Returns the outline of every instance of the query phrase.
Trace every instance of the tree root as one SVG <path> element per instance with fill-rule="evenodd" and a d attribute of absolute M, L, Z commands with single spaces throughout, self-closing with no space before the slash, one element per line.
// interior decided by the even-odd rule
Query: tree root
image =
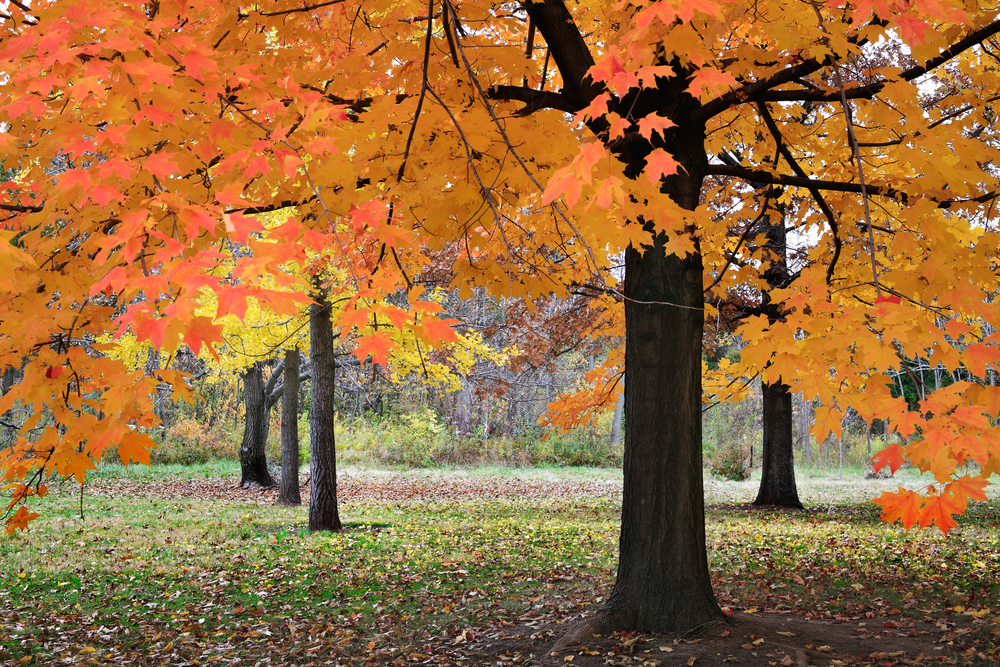
<path fill-rule="evenodd" d="M 595 634 L 599 635 L 608 634 L 611 627 L 610 620 L 606 613 L 599 612 L 595 616 L 581 621 L 573 626 L 553 645 L 551 652 L 558 652 L 572 646 L 587 642 L 592 639 Z"/>

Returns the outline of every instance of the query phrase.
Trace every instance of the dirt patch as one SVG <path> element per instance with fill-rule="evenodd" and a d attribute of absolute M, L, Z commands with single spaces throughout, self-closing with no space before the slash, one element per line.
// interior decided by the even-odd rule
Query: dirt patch
<path fill-rule="evenodd" d="M 873 667 L 890 667 L 894 665 L 997 664 L 1000 655 L 982 653 L 976 646 L 977 632 L 986 628 L 968 627 L 884 618 L 839 622 L 787 614 L 750 614 L 735 613 L 728 623 L 722 622 L 683 634 L 648 635 L 629 633 L 594 638 L 590 642 L 554 653 L 550 650 L 574 620 L 544 624 L 521 620 L 517 624 L 442 648 L 442 653 L 472 664 L 491 664 L 602 667 L 606 665 L 728 667 L 735 664 L 747 667 L 832 667 L 869 665 Z"/>

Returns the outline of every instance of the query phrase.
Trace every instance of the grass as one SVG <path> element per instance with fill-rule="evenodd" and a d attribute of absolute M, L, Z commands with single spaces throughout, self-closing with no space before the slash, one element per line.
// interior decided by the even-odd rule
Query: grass
<path fill-rule="evenodd" d="M 462 482 L 482 488 L 479 499 L 395 500 L 405 493 L 343 503 L 341 516 L 350 523 L 344 534 L 308 534 L 305 508 L 277 507 L 249 492 L 224 500 L 207 493 L 236 484 L 238 465 L 222 462 L 189 467 L 104 467 L 95 474 L 80 520 L 78 488 L 68 483 L 34 506 L 42 515 L 29 532 L 0 538 L 0 622 L 0 660 L 30 664 L 126 663 L 133 664 L 240 658 L 245 664 L 281 650 L 283 660 L 386 664 L 397 656 L 419 655 L 430 638 L 450 639 L 463 630 L 494 627 L 528 615 L 557 619 L 591 606 L 609 592 L 616 563 L 620 471 L 608 469 L 429 469 L 412 471 L 347 467 L 340 473 L 363 486 L 377 482 L 418 496 Z M 790 610 L 800 614 L 855 618 L 893 613 L 916 618 L 961 618 L 986 624 L 1000 616 L 1000 592 L 994 573 L 1000 570 L 1000 501 L 978 504 L 947 539 L 935 531 L 911 532 L 878 521 L 877 508 L 863 502 L 900 480 L 829 480 L 807 474 L 800 477 L 800 493 L 810 512 L 751 512 L 738 506 L 752 499 L 759 481 L 731 482 L 706 478 L 710 564 L 721 603 L 733 609 Z M 152 484 L 193 490 L 191 497 L 136 494 L 136 490 Z M 922 479 L 905 471 L 902 482 L 915 487 Z"/>

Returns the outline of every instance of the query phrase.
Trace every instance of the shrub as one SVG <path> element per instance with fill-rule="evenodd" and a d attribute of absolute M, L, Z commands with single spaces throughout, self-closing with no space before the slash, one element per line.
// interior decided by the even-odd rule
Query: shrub
<path fill-rule="evenodd" d="M 735 481 L 742 481 L 750 478 L 749 452 L 743 445 L 728 443 L 720 447 L 710 461 L 710 470 L 713 475 Z"/>
<path fill-rule="evenodd" d="M 151 463 L 156 464 L 183 464 L 187 465 L 207 462 L 220 459 L 238 460 L 240 436 L 231 430 L 231 423 L 216 424 L 213 428 L 190 417 L 183 417 L 170 427 L 166 440 L 161 440 L 158 434 L 153 437 L 158 447 L 151 452 Z"/>

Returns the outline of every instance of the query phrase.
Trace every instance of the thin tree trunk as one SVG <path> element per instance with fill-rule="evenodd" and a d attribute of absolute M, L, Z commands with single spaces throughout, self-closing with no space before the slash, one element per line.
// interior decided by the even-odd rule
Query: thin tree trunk
<path fill-rule="evenodd" d="M 611 445 L 614 446 L 618 445 L 621 439 L 622 422 L 625 402 L 624 387 L 623 389 L 623 394 L 616 407 L 613 416 L 611 439 Z"/>
<path fill-rule="evenodd" d="M 299 350 L 296 348 L 285 352 L 284 383 L 284 392 L 282 398 L 281 438 L 282 456 L 282 468 L 278 500 L 278 504 L 287 505 L 301 505 L 298 476 L 299 464 L 299 447 L 297 414 L 298 410 L 299 368 Z"/>
<path fill-rule="evenodd" d="M 761 383 L 762 395 L 762 438 L 761 459 L 762 467 L 760 487 L 753 504 L 759 506 L 777 506 L 801 509 L 802 505 L 797 494 L 794 465 L 792 397 L 787 386 L 778 379 L 770 384 Z M 782 305 L 771 300 L 771 290 L 785 288 L 791 279 L 787 264 L 787 238 L 784 220 L 784 206 L 779 204 L 773 220 L 769 215 L 763 222 L 767 240 L 765 247 L 769 254 L 770 266 L 763 272 L 769 288 L 763 294 L 762 312 L 773 325 L 782 317 Z"/>
<path fill-rule="evenodd" d="M 245 425 L 242 443 L 239 451 L 242 476 L 240 486 L 245 488 L 274 486 L 274 481 L 267 468 L 265 448 L 268 430 L 268 411 L 263 376 L 262 365 L 258 362 L 246 370 L 243 375 L 245 403 Z"/>
<path fill-rule="evenodd" d="M 779 382 L 762 385 L 763 401 L 763 422 L 762 475 L 758 494 L 753 504 L 760 506 L 778 506 L 794 508 L 803 508 L 797 494 L 794 469 L 792 426 L 792 395 L 788 392 L 789 387 Z"/>
<path fill-rule="evenodd" d="M 330 310 L 324 294 L 313 294 L 317 301 L 310 309 L 310 358 L 312 369 L 312 395 L 310 407 L 310 473 L 309 531 L 341 531 L 342 527 L 338 509 L 335 439 L 335 361 Z"/>

